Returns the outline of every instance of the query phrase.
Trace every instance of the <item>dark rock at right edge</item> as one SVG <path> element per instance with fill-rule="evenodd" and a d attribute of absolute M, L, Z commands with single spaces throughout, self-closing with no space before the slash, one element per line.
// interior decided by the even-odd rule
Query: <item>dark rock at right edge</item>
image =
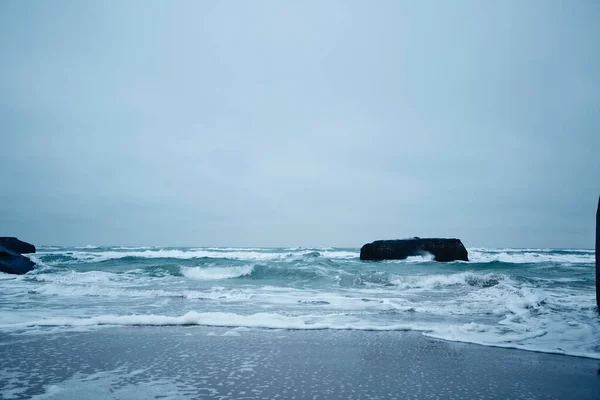
<path fill-rule="evenodd" d="M 600 312 L 600 196 L 598 199 L 598 209 L 596 212 L 596 304 L 598 307 L 598 312 Z"/>

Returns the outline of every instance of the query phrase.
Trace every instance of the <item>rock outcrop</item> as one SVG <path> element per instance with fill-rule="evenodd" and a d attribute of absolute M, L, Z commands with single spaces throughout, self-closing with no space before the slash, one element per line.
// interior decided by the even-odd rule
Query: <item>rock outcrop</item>
<path fill-rule="evenodd" d="M 24 242 L 14 237 L 0 237 L 0 245 L 7 249 L 20 254 L 35 253 L 36 249 L 34 245 L 30 244 L 31 243 Z"/>
<path fill-rule="evenodd" d="M 434 257 L 435 261 L 445 262 L 456 261 L 468 261 L 468 253 L 462 242 L 458 239 L 423 238 L 423 239 L 417 237 L 410 239 L 388 240 L 379 240 L 365 245 L 361 248 L 360 255 L 360 260 L 379 260 L 402 259 L 412 256 L 424 255 L 430 252 Z"/>
<path fill-rule="evenodd" d="M 598 307 L 598 312 L 600 312 L 600 196 L 598 199 L 598 209 L 596 212 L 596 304 Z"/>
<path fill-rule="evenodd" d="M 24 274 L 34 269 L 35 263 L 21 254 L 32 253 L 36 252 L 35 246 L 12 237 L 0 237 L 0 272 L 12 274 Z"/>

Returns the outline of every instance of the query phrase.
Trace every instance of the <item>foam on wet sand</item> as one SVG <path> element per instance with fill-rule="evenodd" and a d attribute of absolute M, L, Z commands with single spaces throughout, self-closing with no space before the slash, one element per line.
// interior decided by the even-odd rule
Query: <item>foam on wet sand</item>
<path fill-rule="evenodd" d="M 103 399 L 109 397 L 118 399 L 178 398 L 259 399 L 287 398 L 306 399 L 424 399 L 428 398 L 519 399 L 547 398 L 600 399 L 600 362 L 596 360 L 526 351 L 501 349 L 432 339 L 415 332 L 307 331 L 248 329 L 194 326 L 169 326 L 165 327 L 124 327 L 82 332 L 73 332 L 34 336 L 0 333 L 0 397 L 7 399 Z"/>

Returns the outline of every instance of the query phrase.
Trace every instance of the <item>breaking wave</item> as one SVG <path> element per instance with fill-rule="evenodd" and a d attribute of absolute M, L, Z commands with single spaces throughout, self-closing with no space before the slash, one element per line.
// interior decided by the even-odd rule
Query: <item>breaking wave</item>
<path fill-rule="evenodd" d="M 215 267 L 211 268 L 189 267 L 182 267 L 181 269 L 183 276 L 191 279 L 202 280 L 214 280 L 238 278 L 238 277 L 247 276 L 251 274 L 253 270 L 253 266 L 243 266 L 239 267 Z"/>
<path fill-rule="evenodd" d="M 442 324 L 430 322 L 398 322 L 388 321 L 383 324 L 332 313 L 318 316 L 312 315 L 286 315 L 262 312 L 247 315 L 224 312 L 202 312 L 190 311 L 182 315 L 139 314 L 127 315 L 102 315 L 76 318 L 68 317 L 47 318 L 14 324 L 8 327 L 13 329 L 34 328 L 124 326 L 186 326 L 197 325 L 202 326 L 302 330 L 327 330 L 397 331 L 408 330 L 419 331 L 428 336 L 447 340 L 465 342 L 493 346 L 563 354 L 600 359 L 600 350 L 597 346 L 587 348 L 581 345 L 580 340 L 590 333 L 580 328 L 563 325 L 552 331 L 550 327 L 539 325 L 532 329 L 521 329 L 514 332 L 509 332 L 501 327 L 475 323 L 457 324 Z M 553 345 L 559 338 L 562 342 L 560 348 Z M 4 323 L 0 327 L 7 328 Z"/>
<path fill-rule="evenodd" d="M 21 332 L 53 332 L 79 328 L 92 329 L 103 326 L 170 325 L 193 325 L 285 329 L 415 330 L 432 337 L 488 345 L 600 358 L 600 326 L 594 300 L 594 252 L 586 249 L 470 249 L 470 262 L 435 263 L 430 255 L 383 262 L 360 262 L 358 249 L 314 248 L 265 249 L 261 248 L 168 248 L 146 247 L 91 247 L 85 248 L 40 247 L 38 253 L 29 255 L 39 266 L 33 271 L 21 276 L 0 275 L 0 331 Z"/>

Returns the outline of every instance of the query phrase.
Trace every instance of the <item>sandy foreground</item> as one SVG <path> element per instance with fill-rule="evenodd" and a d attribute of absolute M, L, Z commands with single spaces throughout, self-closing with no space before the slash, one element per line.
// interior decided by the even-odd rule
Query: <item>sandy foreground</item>
<path fill-rule="evenodd" d="M 432 339 L 415 332 L 333 331 L 300 331 L 171 326 L 167 327 L 108 327 L 86 332 L 62 332 L 12 335 L 0 334 L 0 399 L 205 399 L 508 399 L 600 399 L 600 360 L 488 347 Z"/>

